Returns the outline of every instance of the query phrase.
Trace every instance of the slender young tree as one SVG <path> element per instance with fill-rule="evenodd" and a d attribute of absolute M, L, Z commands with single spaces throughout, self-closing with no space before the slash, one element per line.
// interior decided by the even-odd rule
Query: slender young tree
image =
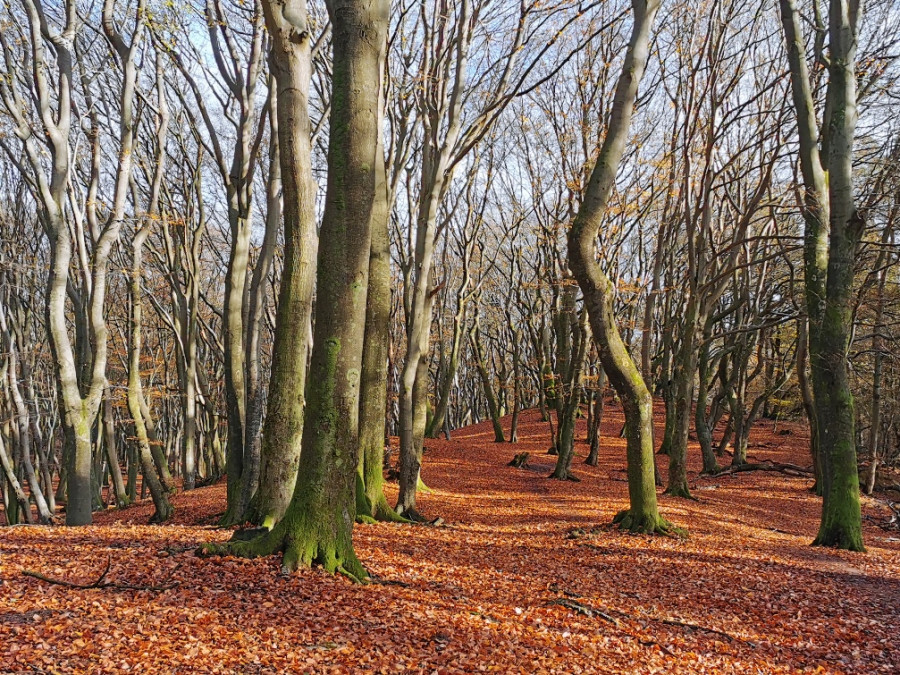
<path fill-rule="evenodd" d="M 624 529 L 649 533 L 668 531 L 671 527 L 658 513 L 654 469 L 652 422 L 652 398 L 617 329 L 613 307 L 613 283 L 596 262 L 596 244 L 628 136 L 638 86 L 647 63 L 651 28 L 660 5 L 659 0 L 632 0 L 633 27 L 615 93 L 607 130 L 580 207 L 569 232 L 569 266 L 582 291 L 594 337 L 597 341 L 601 360 L 611 383 L 621 398 L 626 420 L 625 428 L 630 507 L 615 517 Z"/>

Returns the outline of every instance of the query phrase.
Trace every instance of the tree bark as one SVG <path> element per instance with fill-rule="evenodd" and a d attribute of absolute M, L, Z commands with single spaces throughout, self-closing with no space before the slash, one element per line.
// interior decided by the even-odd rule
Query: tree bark
<path fill-rule="evenodd" d="M 809 350 L 823 485 L 823 506 L 819 532 L 813 544 L 863 551 L 855 430 L 855 417 L 846 354 L 852 328 L 852 291 L 854 260 L 862 236 L 864 223 L 855 206 L 852 177 L 853 143 L 857 118 L 856 55 L 859 8 L 858 0 L 830 0 L 828 33 L 829 41 L 827 103 L 820 141 L 806 58 L 800 15 L 794 0 L 779 1 L 788 55 L 794 105 L 798 121 L 800 166 L 805 188 L 802 210 L 805 222 L 804 262 L 807 309 L 810 323 Z"/>
<path fill-rule="evenodd" d="M 266 21 L 271 40 L 270 65 L 277 86 L 276 125 L 282 184 L 285 237 L 284 265 L 277 309 L 267 411 L 262 433 L 259 490 L 255 499 L 252 520 L 270 530 L 283 515 L 294 491 L 302 442 L 312 300 L 316 269 L 315 187 L 312 176 L 311 131 L 308 100 L 311 74 L 311 36 L 309 32 L 306 1 L 302 0 L 286 3 L 264 2 Z"/>

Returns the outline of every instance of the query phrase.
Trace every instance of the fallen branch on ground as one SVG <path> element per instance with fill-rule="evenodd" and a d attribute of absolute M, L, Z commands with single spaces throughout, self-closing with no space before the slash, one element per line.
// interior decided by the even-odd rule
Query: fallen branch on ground
<path fill-rule="evenodd" d="M 547 603 L 550 605 L 557 605 L 565 607 L 589 618 L 598 617 L 603 619 L 611 623 L 617 627 L 620 625 L 618 620 L 605 612 L 589 606 L 577 601 L 564 598 L 557 598 Z"/>
<path fill-rule="evenodd" d="M 111 566 L 111 556 L 103 571 L 95 581 L 88 583 L 73 582 L 48 576 L 32 570 L 21 570 L 23 576 L 34 578 L 52 584 L 75 589 L 101 589 L 149 591 L 159 592 L 171 589 L 177 586 L 178 582 L 159 585 L 144 585 L 113 582 L 105 580 Z M 170 579 L 177 567 L 169 574 Z"/>
<path fill-rule="evenodd" d="M 731 466 L 717 473 L 712 475 L 712 477 L 718 477 L 737 473 L 755 471 L 769 471 L 778 472 L 793 476 L 811 476 L 815 473 L 810 469 L 792 464 L 772 462 L 767 460 L 767 461 L 756 463 L 746 463 L 735 466 Z"/>

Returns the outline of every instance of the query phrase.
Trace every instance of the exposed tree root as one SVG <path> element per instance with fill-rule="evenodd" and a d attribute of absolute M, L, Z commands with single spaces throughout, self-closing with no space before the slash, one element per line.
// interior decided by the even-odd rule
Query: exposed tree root
<path fill-rule="evenodd" d="M 173 506 L 166 500 L 162 506 L 162 508 L 157 508 L 149 521 L 150 524 L 161 524 L 167 521 L 173 517 L 175 510 Z"/>
<path fill-rule="evenodd" d="M 720 474 L 724 471 L 717 463 L 710 467 L 704 467 L 700 473 L 701 476 L 715 476 Z"/>
<path fill-rule="evenodd" d="M 562 472 L 558 473 L 555 471 L 548 476 L 548 478 L 558 480 L 568 481 L 573 482 L 581 482 L 581 478 L 569 471 Z"/>
<path fill-rule="evenodd" d="M 530 452 L 523 452 L 515 455 L 511 461 L 506 465 L 515 468 L 527 468 L 528 462 L 529 457 L 530 459 Z"/>
<path fill-rule="evenodd" d="M 418 512 L 415 508 L 404 509 L 399 505 L 395 511 L 400 517 L 405 518 L 407 522 L 418 523 L 424 523 L 428 520 Z"/>
<path fill-rule="evenodd" d="M 756 463 L 745 463 L 731 466 L 712 475 L 718 476 L 744 472 L 759 471 L 770 471 L 783 473 L 792 476 L 809 476 L 813 475 L 813 471 L 804 467 L 787 463 L 779 463 L 766 460 L 767 461 Z"/>
<path fill-rule="evenodd" d="M 282 572 L 286 574 L 293 572 L 302 567 L 311 567 L 319 565 L 332 574 L 341 574 L 358 583 L 362 583 L 367 577 L 367 572 L 356 556 L 350 542 L 330 541 L 320 535 L 315 527 L 294 526 L 289 519 L 284 519 L 274 529 L 251 540 L 233 541 L 222 544 L 204 544 L 196 550 L 200 557 L 229 556 L 248 558 L 266 557 L 283 551 Z"/>
<path fill-rule="evenodd" d="M 860 537 L 853 536 L 843 528 L 828 528 L 822 527 L 812 545 L 856 552 L 867 552 Z"/>
<path fill-rule="evenodd" d="M 690 500 L 699 501 L 690 492 L 689 488 L 685 483 L 680 485 L 673 485 L 668 487 L 663 494 L 669 496 L 690 499 Z"/>

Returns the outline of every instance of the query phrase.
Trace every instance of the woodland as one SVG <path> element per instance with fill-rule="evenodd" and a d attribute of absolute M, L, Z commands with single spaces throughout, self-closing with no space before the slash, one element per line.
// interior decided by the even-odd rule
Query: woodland
<path fill-rule="evenodd" d="M 559 672 L 900 673 L 900 8 L 894 0 L 273 0 L 7 0 L 0 13 L 0 673 Z"/>

